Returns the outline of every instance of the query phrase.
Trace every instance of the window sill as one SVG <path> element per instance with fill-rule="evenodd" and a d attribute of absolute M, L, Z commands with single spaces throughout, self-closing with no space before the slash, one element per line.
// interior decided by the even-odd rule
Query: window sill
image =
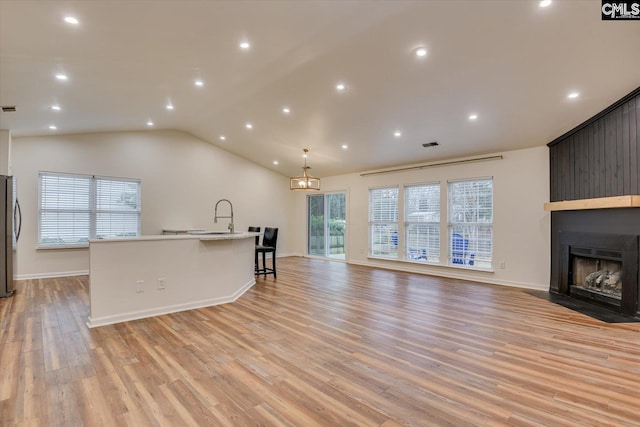
<path fill-rule="evenodd" d="M 87 245 L 71 245 L 49 246 L 37 246 L 36 249 L 38 251 L 61 250 L 80 249 L 87 249 L 89 248 L 89 244 L 85 244 Z"/>
<path fill-rule="evenodd" d="M 414 265 L 423 265 L 433 267 L 444 268 L 448 268 L 478 272 L 494 273 L 495 272 L 493 268 L 482 268 L 465 265 L 450 264 L 446 264 L 431 262 L 424 262 L 412 260 L 403 259 L 372 256 L 368 255 L 367 258 L 373 260 L 389 261 L 397 263 L 402 263 Z"/>

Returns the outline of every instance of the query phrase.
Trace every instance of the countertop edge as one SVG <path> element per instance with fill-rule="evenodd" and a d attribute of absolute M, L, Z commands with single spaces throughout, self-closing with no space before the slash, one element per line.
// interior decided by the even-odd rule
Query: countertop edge
<path fill-rule="evenodd" d="M 93 239 L 89 241 L 90 244 L 128 242 L 146 241 L 167 240 L 193 240 L 208 241 L 231 240 L 236 240 L 240 239 L 253 238 L 260 235 L 260 233 L 254 232 L 239 232 L 232 234 L 228 233 L 224 234 L 212 234 L 190 235 L 186 234 L 172 235 L 145 235 L 134 237 L 130 237 L 106 239 Z"/>

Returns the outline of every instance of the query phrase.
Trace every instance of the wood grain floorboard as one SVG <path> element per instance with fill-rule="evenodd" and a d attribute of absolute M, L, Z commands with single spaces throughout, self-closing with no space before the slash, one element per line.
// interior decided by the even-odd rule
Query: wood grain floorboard
<path fill-rule="evenodd" d="M 640 426 L 640 324 L 605 324 L 517 289 L 290 256 L 279 261 L 279 278 L 259 278 L 256 285 L 233 303 L 90 329 L 86 325 L 89 308 L 87 276 L 20 281 L 14 297 L 0 300 L 0 426 L 385 426 Z"/>

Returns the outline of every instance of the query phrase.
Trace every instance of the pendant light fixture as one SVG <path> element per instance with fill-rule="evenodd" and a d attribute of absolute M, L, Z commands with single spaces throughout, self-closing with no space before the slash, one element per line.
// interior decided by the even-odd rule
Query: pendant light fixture
<path fill-rule="evenodd" d="M 290 190 L 320 190 L 320 179 L 312 176 L 308 174 L 309 166 L 307 166 L 307 154 L 309 150 L 305 148 L 303 157 L 305 158 L 303 170 L 303 175 L 298 177 L 290 177 Z"/>

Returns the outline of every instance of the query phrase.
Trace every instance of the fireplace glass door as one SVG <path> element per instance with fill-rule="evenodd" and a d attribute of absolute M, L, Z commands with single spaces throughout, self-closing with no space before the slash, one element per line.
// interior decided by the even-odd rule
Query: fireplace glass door
<path fill-rule="evenodd" d="M 560 233 L 560 266 L 558 278 L 558 293 L 588 302 L 597 304 L 612 311 L 631 315 L 640 318 L 640 305 L 638 275 L 639 236 L 581 232 L 564 232 Z"/>
<path fill-rule="evenodd" d="M 572 257 L 571 276 L 571 293 L 590 293 L 592 298 L 599 296 L 604 298 L 597 298 L 602 301 L 606 301 L 615 305 L 619 305 L 622 298 L 622 262 L 619 261 L 573 255 Z"/>

